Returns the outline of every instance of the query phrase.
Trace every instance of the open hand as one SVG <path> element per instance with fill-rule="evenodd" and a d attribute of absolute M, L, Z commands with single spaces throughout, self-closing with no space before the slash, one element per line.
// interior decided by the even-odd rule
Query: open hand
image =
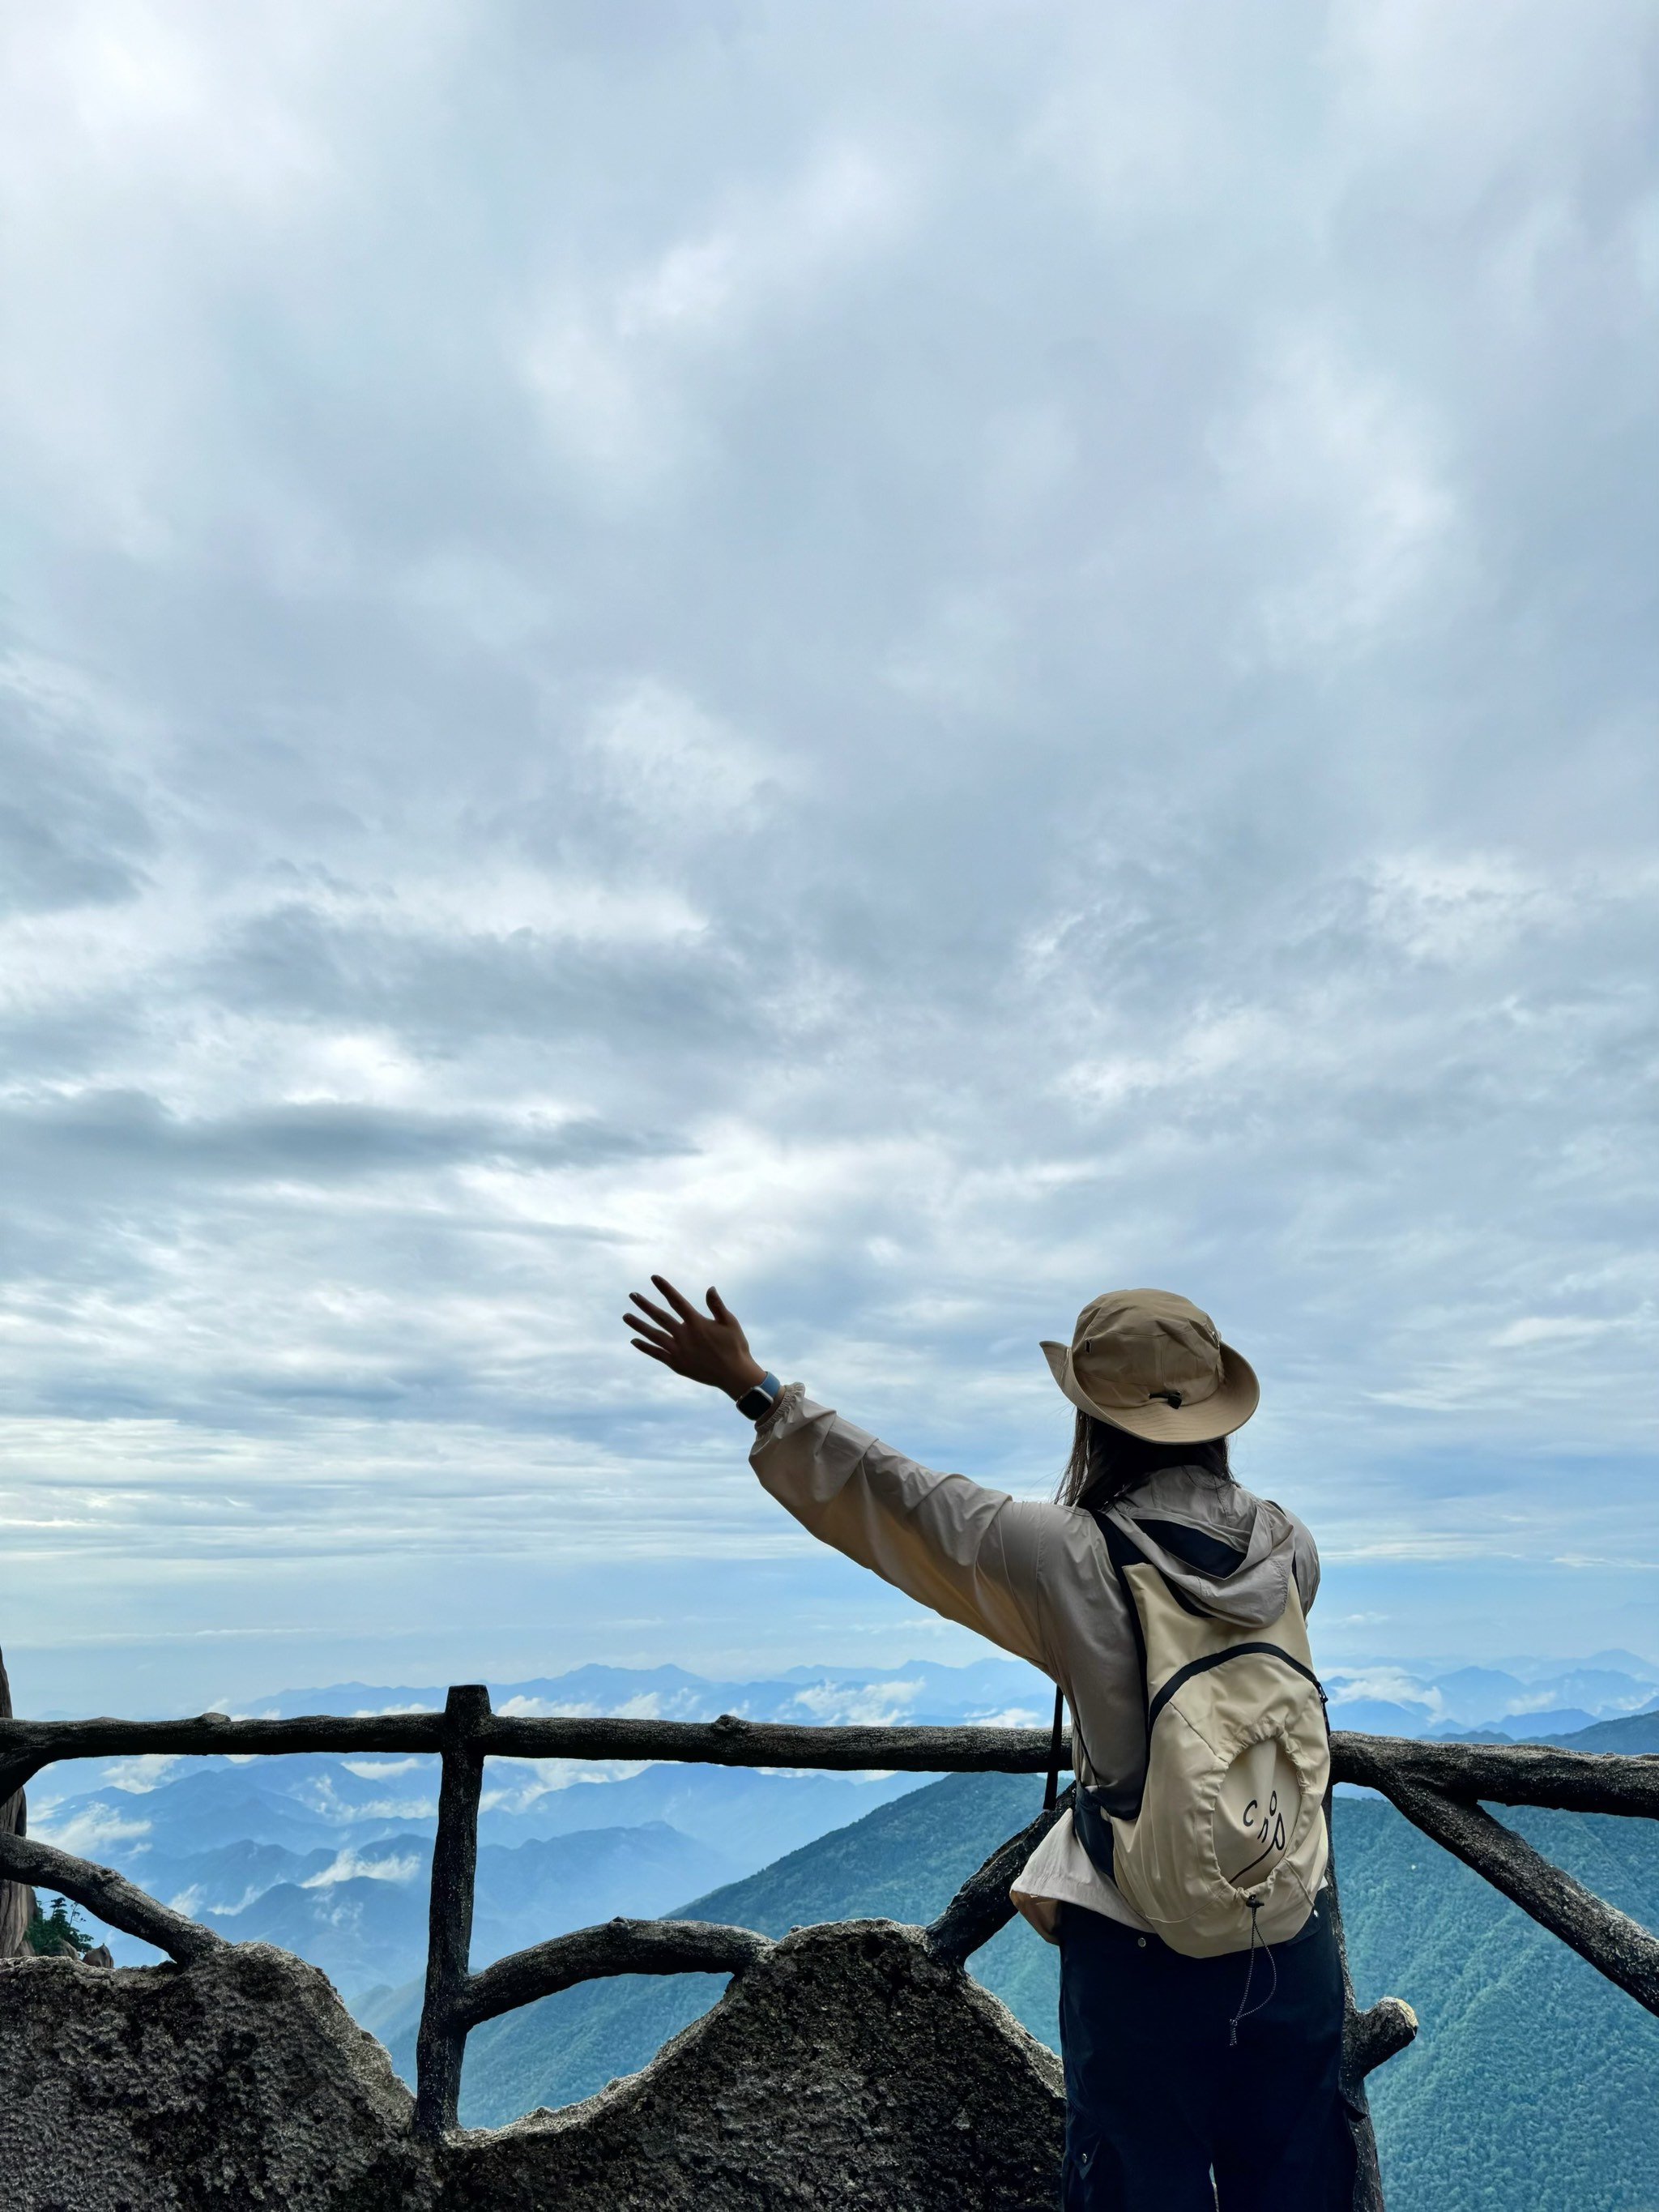
<path fill-rule="evenodd" d="M 702 1312 L 664 1277 L 653 1274 L 652 1283 L 673 1310 L 669 1312 L 637 1292 L 630 1294 L 632 1305 L 640 1310 L 623 1315 L 623 1322 L 633 1333 L 634 1347 L 690 1380 L 720 1389 L 735 1400 L 763 1379 L 766 1371 L 752 1357 L 742 1328 L 712 1285 L 707 1291 L 708 1315 Z"/>

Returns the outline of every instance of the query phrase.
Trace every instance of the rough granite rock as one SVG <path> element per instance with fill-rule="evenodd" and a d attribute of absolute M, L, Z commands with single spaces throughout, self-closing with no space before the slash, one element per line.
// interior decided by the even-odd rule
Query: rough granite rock
<path fill-rule="evenodd" d="M 872 1920 L 799 1929 L 747 1972 L 645 2069 L 582 2104 L 495 2130 L 458 2131 L 434 2152 L 409 2137 L 411 2102 L 377 2042 L 356 2027 L 321 1973 L 266 1945 L 228 1946 L 189 1967 L 99 1971 L 64 1958 L 0 1962 L 0 2202 L 9 2212 L 231 2212 L 263 2205 L 295 2212 L 1051 2212 L 1057 2202 L 1064 2106 L 1059 2063 L 992 1996 L 926 1952 L 918 1929 Z"/>
<path fill-rule="evenodd" d="M 447 2212 L 1050 2212 L 1057 2203 L 1065 2109 L 1060 2063 L 991 1995 L 926 1953 L 917 1930 L 884 1920 L 803 1928 L 732 1984 L 717 2007 L 669 2044 L 647 2069 L 581 2104 L 495 2130 L 458 2134 L 440 2155 Z"/>
<path fill-rule="evenodd" d="M 190 1967 L 91 1968 L 67 1957 L 0 1960 L 0 2202 L 9 2212 L 237 2212 L 254 2207 L 297 2212 L 428 2212 L 434 2197 L 429 2163 L 406 2139 L 412 2102 L 380 2046 L 351 2021 L 324 1974 L 290 1954 L 264 1944 L 227 1945 Z"/>

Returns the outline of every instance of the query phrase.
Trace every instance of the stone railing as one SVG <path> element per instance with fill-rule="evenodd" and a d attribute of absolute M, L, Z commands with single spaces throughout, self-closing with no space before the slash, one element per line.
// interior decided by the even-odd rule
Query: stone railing
<path fill-rule="evenodd" d="M 744 1972 L 775 1948 L 753 1930 L 690 1922 L 617 1920 L 520 1950 L 476 1972 L 469 1967 L 478 1809 L 485 1759 L 665 1761 L 795 1770 L 1042 1772 L 1049 1762 L 1048 1731 L 965 1727 L 801 1727 L 746 1722 L 727 1715 L 709 1724 L 614 1718 L 528 1718 L 495 1714 L 482 1686 L 452 1687 L 442 1713 L 234 1721 L 219 1715 L 147 1723 L 104 1718 L 47 1723 L 0 1717 L 0 1805 L 11 1802 L 40 1769 L 57 1760 L 137 1754 L 398 1753 L 437 1755 L 441 1778 L 431 1878 L 426 1988 L 417 2042 L 415 2133 L 434 2142 L 454 2127 L 466 2035 L 481 2022 L 581 1981 L 618 1973 Z M 1659 1817 L 1659 1757 L 1589 1754 L 1535 1747 L 1419 1742 L 1337 1731 L 1332 1737 L 1332 1778 L 1377 1790 L 1411 1822 L 1482 1876 L 1647 2008 L 1659 2014 L 1659 1939 L 1574 1881 L 1482 1808 L 1491 1803 Z M 113 1872 L 0 1828 L 0 1881 L 59 1891 L 105 1922 L 187 1964 L 222 1945 L 216 1933 L 167 1908 Z M 1010 1919 L 1009 1881 L 1066 1801 L 988 1858 L 924 1933 L 927 1952 L 958 1966 Z M 1364 2093 L 1364 2078 L 1417 2033 L 1410 2006 L 1391 1996 L 1359 2013 L 1349 1991 L 1344 2081 L 1360 2152 L 1356 2208 L 1381 2208 L 1382 2197 Z"/>

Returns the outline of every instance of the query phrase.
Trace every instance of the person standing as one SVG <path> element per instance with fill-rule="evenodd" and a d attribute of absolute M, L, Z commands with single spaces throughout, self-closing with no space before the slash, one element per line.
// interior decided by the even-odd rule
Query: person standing
<path fill-rule="evenodd" d="M 750 1460 L 763 1486 L 811 1533 L 933 1610 L 1035 1665 L 1055 1683 L 1073 1714 L 1075 1809 L 1053 1826 L 1012 1887 L 1012 1902 L 1061 1955 L 1060 2037 L 1068 2104 L 1062 2201 L 1075 2212 L 1348 2212 L 1354 2148 L 1339 2088 L 1344 1995 L 1333 1916 L 1319 1908 L 1326 1859 L 1322 1704 L 1301 1626 L 1319 1586 L 1318 1552 L 1304 1524 L 1232 1479 L 1226 1441 L 1258 1404 L 1256 1376 L 1196 1305 L 1164 1291 L 1103 1292 L 1083 1308 L 1068 1343 L 1043 1343 L 1051 1373 L 1074 1409 L 1072 1454 L 1054 1503 L 1027 1501 L 916 1463 L 759 1364 L 736 1317 L 711 1287 L 704 1311 L 659 1274 L 623 1317 L 636 1349 L 687 1379 L 724 1391 L 757 1426 Z"/>

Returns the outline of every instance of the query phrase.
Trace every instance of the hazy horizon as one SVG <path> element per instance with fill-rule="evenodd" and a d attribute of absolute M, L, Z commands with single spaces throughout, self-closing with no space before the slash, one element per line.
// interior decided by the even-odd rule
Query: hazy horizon
<path fill-rule="evenodd" d="M 763 1686 L 790 1682 L 896 1680 L 903 1692 L 889 1712 L 866 1704 L 815 1712 L 824 1721 L 902 1721 L 916 1692 L 928 1696 L 924 1670 L 961 1677 L 1001 1677 L 994 1717 L 998 1724 L 1026 1725 L 1046 1720 L 1051 1693 L 1037 1670 L 963 1634 L 952 1656 L 911 1655 L 890 1662 L 783 1659 L 773 1668 L 699 1668 L 670 1658 L 629 1664 L 589 1655 L 566 1667 L 514 1676 L 492 1672 L 488 1680 L 501 1710 L 530 1710 L 512 1701 L 532 1685 L 568 1681 L 582 1672 L 648 1679 L 666 1673 L 699 1686 Z M 1356 1698 L 1409 1698 L 1457 1675 L 1508 1675 L 1529 1693 L 1541 1684 L 1547 1693 L 1541 1703 L 1529 1694 L 1513 1704 L 1514 1715 L 1547 1717 L 1559 1707 L 1561 1686 L 1583 1672 L 1616 1672 L 1627 1677 L 1625 1691 L 1608 1698 L 1609 1682 L 1589 1712 L 1591 1720 L 1645 1710 L 1659 1698 L 1659 1661 L 1623 1646 L 1555 1655 L 1513 1651 L 1475 1658 L 1466 1653 L 1424 1653 L 1404 1658 L 1391 1651 L 1359 1651 L 1322 1667 L 1338 1725 L 1362 1724 L 1341 1715 L 1340 1705 Z M 178 1686 L 164 1674 L 134 1668 L 129 1650 L 117 1709 L 126 1718 L 169 1717 L 201 1710 L 222 1710 L 241 1718 L 339 1710 L 337 1694 L 351 1689 L 398 1702 L 353 1705 L 353 1711 L 401 1711 L 410 1694 L 424 1695 L 435 1711 L 447 1682 L 444 1676 L 304 1678 L 274 1687 L 252 1680 L 199 1705 L 167 1693 Z M 82 1676 L 59 1672 L 51 1651 L 31 1650 L 9 1663 L 19 1711 L 40 1717 L 65 1717 L 101 1708 L 97 1698 L 56 1704 L 65 1685 L 115 1680 L 107 1659 L 94 1662 Z M 627 1697 L 573 1706 L 554 1703 L 544 1710 L 675 1714 L 636 1691 Z M 1482 1706 L 1480 1690 L 1472 1684 L 1455 1717 L 1474 1726 L 1504 1719 L 1504 1711 Z M 1021 1681 L 1019 1716 L 1006 1705 L 1015 1678 Z M 53 1785 L 59 1795 L 74 1788 L 66 1768 Z M 314 1707 L 306 1700 L 331 1692 L 337 1700 Z M 151 1702 L 130 1693 L 144 1683 Z"/>

